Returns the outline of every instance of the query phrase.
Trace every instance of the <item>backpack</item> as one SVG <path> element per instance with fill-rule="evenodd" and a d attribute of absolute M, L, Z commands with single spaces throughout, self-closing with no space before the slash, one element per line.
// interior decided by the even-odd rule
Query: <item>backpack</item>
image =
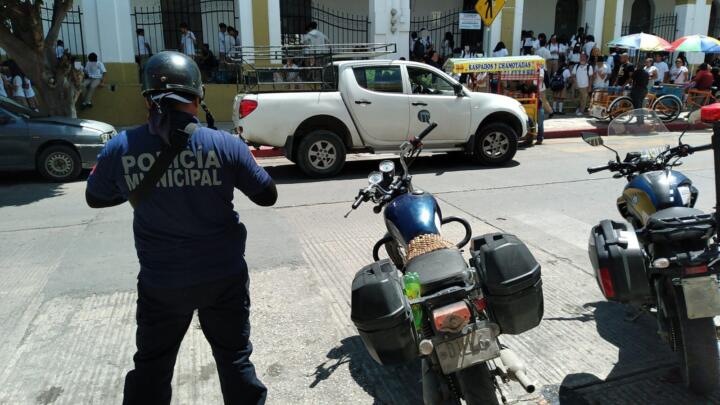
<path fill-rule="evenodd" d="M 561 68 L 563 69 L 560 69 L 556 72 L 555 73 L 550 80 L 550 89 L 554 91 L 560 91 L 564 89 L 565 85 L 565 80 L 563 76 L 563 71 L 564 73 L 565 68 Z"/>
<path fill-rule="evenodd" d="M 422 41 L 418 38 L 415 42 L 413 48 L 413 54 L 416 59 L 422 59 L 425 55 L 425 46 Z"/>

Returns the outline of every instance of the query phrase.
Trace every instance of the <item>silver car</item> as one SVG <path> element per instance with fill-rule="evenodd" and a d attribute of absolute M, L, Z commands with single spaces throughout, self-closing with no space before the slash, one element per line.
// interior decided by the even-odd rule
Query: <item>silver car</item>
<path fill-rule="evenodd" d="M 38 170 L 48 180 L 60 182 L 73 180 L 79 176 L 83 169 L 91 168 L 96 163 L 96 157 L 107 141 L 116 134 L 115 127 L 98 121 L 51 116 L 45 116 L 19 104 L 8 98 L 0 97 L 0 171 Z"/>

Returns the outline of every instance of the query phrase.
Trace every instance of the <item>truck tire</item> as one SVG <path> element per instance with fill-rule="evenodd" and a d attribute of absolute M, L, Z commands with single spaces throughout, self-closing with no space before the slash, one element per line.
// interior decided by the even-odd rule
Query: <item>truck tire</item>
<path fill-rule="evenodd" d="M 346 157 L 346 153 L 345 146 L 339 136 L 331 131 L 321 129 L 311 131 L 300 140 L 295 157 L 296 163 L 299 167 L 307 176 L 315 178 L 331 177 L 339 173 L 344 165 Z"/>
<path fill-rule="evenodd" d="M 82 165 L 80 157 L 76 151 L 71 147 L 66 145 L 51 145 L 44 149 L 38 157 L 36 167 L 40 174 L 48 180 L 55 182 L 66 182 L 74 180 L 79 176 L 82 170 Z"/>
<path fill-rule="evenodd" d="M 475 152 L 476 159 L 482 163 L 488 165 L 501 165 L 506 163 L 512 159 L 515 155 L 518 147 L 518 137 L 514 129 L 508 125 L 503 123 L 491 123 L 481 128 L 476 137 Z"/>
<path fill-rule="evenodd" d="M 720 366 L 718 358 L 718 348 L 717 333 L 713 318 L 688 319 L 684 296 L 680 287 L 674 287 L 675 318 L 673 321 L 674 327 L 679 334 L 676 338 L 680 341 L 677 348 L 680 353 L 680 368 L 685 386 L 691 391 L 699 395 L 704 395 L 715 391 L 720 385 Z"/>

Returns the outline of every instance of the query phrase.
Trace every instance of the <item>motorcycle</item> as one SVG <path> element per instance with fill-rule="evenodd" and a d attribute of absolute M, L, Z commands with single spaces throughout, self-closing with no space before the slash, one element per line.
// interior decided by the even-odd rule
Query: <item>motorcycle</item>
<path fill-rule="evenodd" d="M 388 233 L 373 246 L 373 262 L 356 273 L 352 286 L 351 317 L 371 357 L 382 365 L 421 360 L 423 397 L 426 404 L 459 404 L 462 397 L 469 404 L 498 404 L 496 389 L 505 403 L 502 385 L 514 379 L 528 392 L 535 391 L 535 385 L 526 375 L 523 361 L 499 341 L 500 334 L 519 334 L 537 326 L 542 318 L 543 300 L 540 267 L 526 246 L 513 235 L 494 233 L 473 238 L 470 224 L 460 217 L 443 217 L 438 202 L 431 194 L 414 187 L 409 169 L 422 150 L 422 140 L 438 125 L 432 122 L 421 134 L 400 145 L 400 174 L 391 160 L 381 161 L 379 169 L 368 176 L 368 186 L 360 191 L 347 216 L 365 202 L 372 202 L 375 214 L 383 214 Z M 465 236 L 459 243 L 453 244 L 442 237 L 440 228 L 451 221 L 464 226 Z M 470 264 L 465 260 L 460 249 L 470 243 Z M 390 259 L 379 259 L 383 245 Z"/>
<path fill-rule="evenodd" d="M 606 140 L 595 134 L 582 134 L 583 140 L 591 146 L 607 148 L 616 158 L 601 166 L 586 169 L 590 174 L 605 171 L 613 173 L 613 178 L 628 180 L 621 195 L 617 200 L 617 209 L 626 222 L 604 220 L 592 229 L 589 242 L 589 254 L 599 287 L 607 300 L 631 304 L 639 309 L 637 317 L 647 312 L 656 316 L 659 335 L 680 355 L 681 371 L 685 386 L 695 393 L 706 394 L 716 389 L 720 380 L 717 333 L 713 317 L 720 315 L 720 284 L 718 279 L 720 251 L 717 238 L 713 238 L 717 230 L 716 212 L 707 213 L 695 208 L 699 192 L 690 179 L 676 169 L 684 158 L 696 152 L 712 149 L 712 143 L 694 147 L 683 142 L 684 132 L 679 137 L 677 147 L 650 145 L 674 138 L 654 112 L 644 109 L 625 112 L 610 123 Z M 641 151 L 630 150 L 621 161 L 619 151 L 622 146 L 653 146 Z"/>

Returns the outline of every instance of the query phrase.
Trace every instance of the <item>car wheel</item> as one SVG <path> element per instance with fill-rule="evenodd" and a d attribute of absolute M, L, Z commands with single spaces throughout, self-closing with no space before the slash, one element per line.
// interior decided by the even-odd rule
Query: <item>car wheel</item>
<path fill-rule="evenodd" d="M 344 165 L 346 157 L 346 151 L 343 143 L 339 136 L 332 132 L 327 130 L 314 130 L 302 138 L 299 144 L 295 158 L 297 164 L 306 175 L 317 178 L 334 176 L 341 170 Z"/>
<path fill-rule="evenodd" d="M 481 163 L 489 165 L 501 165 L 511 160 L 516 153 L 518 145 L 518 138 L 516 133 L 513 128 L 506 124 L 500 123 L 493 123 L 483 127 L 479 132 L 476 139 L 475 152 L 475 156 Z"/>
<path fill-rule="evenodd" d="M 76 179 L 80 174 L 82 170 L 81 159 L 77 152 L 71 147 L 64 145 L 51 145 L 43 150 L 39 156 L 37 162 L 37 168 L 41 175 L 50 181 L 61 182 L 66 182 Z"/>

